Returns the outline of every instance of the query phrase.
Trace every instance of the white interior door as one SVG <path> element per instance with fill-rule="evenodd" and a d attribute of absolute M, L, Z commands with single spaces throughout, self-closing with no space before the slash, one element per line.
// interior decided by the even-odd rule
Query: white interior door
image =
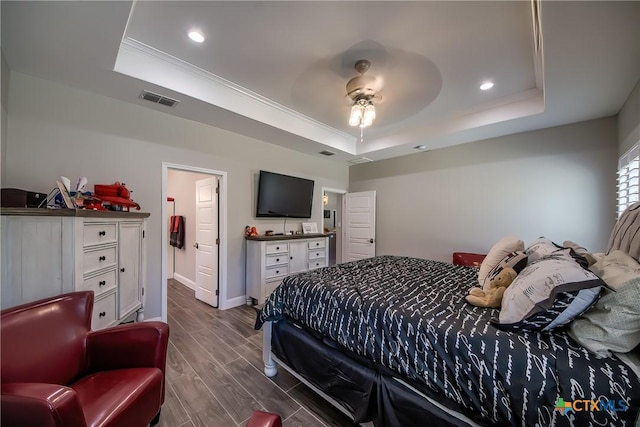
<path fill-rule="evenodd" d="M 214 307 L 218 307 L 218 203 L 217 194 L 218 180 L 216 176 L 196 181 L 196 241 L 194 245 L 196 249 L 196 287 L 195 294 L 196 298 Z"/>
<path fill-rule="evenodd" d="M 375 256 L 375 225 L 376 195 L 376 191 L 365 191 L 367 192 L 347 193 L 344 199 L 344 219 L 345 225 L 344 229 L 345 237 L 344 241 L 345 249 L 343 252 L 343 262 L 347 262 L 367 258 Z"/>

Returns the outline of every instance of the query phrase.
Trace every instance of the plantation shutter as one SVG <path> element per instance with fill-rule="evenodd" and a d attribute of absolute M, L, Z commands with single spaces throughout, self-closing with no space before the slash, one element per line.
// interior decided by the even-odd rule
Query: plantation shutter
<path fill-rule="evenodd" d="M 640 142 L 631 148 L 627 153 L 620 157 L 618 166 L 617 203 L 617 213 L 618 219 L 628 206 L 640 200 Z"/>

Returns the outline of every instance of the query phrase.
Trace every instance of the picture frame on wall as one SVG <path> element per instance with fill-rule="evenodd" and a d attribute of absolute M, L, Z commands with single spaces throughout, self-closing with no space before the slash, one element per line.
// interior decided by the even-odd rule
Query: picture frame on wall
<path fill-rule="evenodd" d="M 302 228 L 303 234 L 311 234 L 318 233 L 317 224 L 315 223 L 302 223 Z"/>

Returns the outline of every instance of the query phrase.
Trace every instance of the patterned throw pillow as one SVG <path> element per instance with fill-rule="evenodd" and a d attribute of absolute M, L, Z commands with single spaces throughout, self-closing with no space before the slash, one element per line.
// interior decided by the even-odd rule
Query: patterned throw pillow
<path fill-rule="evenodd" d="M 611 355 L 610 351 L 623 352 L 629 352 L 640 344 L 640 277 L 636 277 L 622 285 L 616 292 L 608 292 L 597 302 L 593 308 L 584 313 L 582 317 L 571 323 L 568 333 L 576 341 L 599 357 L 607 357 Z"/>
<path fill-rule="evenodd" d="M 564 247 L 557 244 L 545 237 L 540 237 L 531 243 L 525 250 L 528 257 L 528 262 L 532 263 L 551 255 L 558 255 L 560 254 L 569 256 L 584 268 L 588 268 L 589 262 L 586 257 L 578 253 L 571 247 Z"/>
<path fill-rule="evenodd" d="M 562 253 L 555 255 L 551 255 L 530 264 L 518 275 L 514 281 L 505 291 L 497 326 L 501 329 L 516 330 L 548 331 L 566 324 L 582 313 L 597 301 L 602 287 L 606 286 L 600 278 L 590 271 L 583 268 L 571 258 Z"/>
<path fill-rule="evenodd" d="M 507 268 L 511 268 L 515 270 L 516 274 L 519 274 L 527 265 L 527 255 L 522 251 L 516 251 L 510 253 L 503 258 L 488 274 L 484 281 L 483 288 L 485 292 L 489 290 L 489 285 L 491 280 L 500 273 L 503 269 Z"/>
<path fill-rule="evenodd" d="M 552 254 L 562 248 L 556 245 L 550 240 L 544 237 L 540 237 L 534 241 L 524 250 L 527 255 L 530 263 L 532 263 Z"/>

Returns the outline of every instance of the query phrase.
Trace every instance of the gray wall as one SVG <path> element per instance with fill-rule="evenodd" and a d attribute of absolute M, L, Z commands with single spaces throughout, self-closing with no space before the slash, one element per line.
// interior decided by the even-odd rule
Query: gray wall
<path fill-rule="evenodd" d="M 10 70 L 3 53 L 0 50 L 0 79 L 1 83 L 0 100 L 1 109 L 0 114 L 0 182 L 4 184 L 6 176 L 6 158 L 7 124 L 8 98 L 10 78 Z"/>
<path fill-rule="evenodd" d="M 161 315 L 161 248 L 167 242 L 161 242 L 161 208 L 166 202 L 161 196 L 162 162 L 192 166 L 228 172 L 228 270 L 227 300 L 245 300 L 245 255 L 244 226 L 253 223 L 261 230 L 282 228 L 282 221 L 255 220 L 255 184 L 258 171 L 263 169 L 315 180 L 314 216 L 311 220 L 321 224 L 321 187 L 345 188 L 348 181 L 348 167 L 344 164 L 307 155 L 199 123 L 172 116 L 153 110 L 28 76 L 14 71 L 11 75 L 8 109 L 7 176 L 3 186 L 13 186 L 36 191 L 49 192 L 59 175 L 66 175 L 73 181 L 79 176 L 88 176 L 88 189 L 97 183 L 125 182 L 133 192 L 133 197 L 150 216 L 147 223 L 147 318 Z M 288 228 L 299 225 L 291 221 L 286 223 Z"/>
<path fill-rule="evenodd" d="M 544 235 L 558 242 L 573 240 L 595 251 L 604 250 L 615 216 L 615 185 L 617 161 L 616 118 L 608 118 L 507 136 L 351 167 L 349 191 L 377 190 L 377 254 L 398 254 L 450 261 L 452 251 L 466 251 L 486 253 L 497 240 L 510 233 L 515 233 L 527 242 Z"/>
<path fill-rule="evenodd" d="M 620 156 L 627 152 L 632 146 L 640 141 L 640 79 L 638 82 L 618 114 L 618 134 L 619 154 Z"/>

